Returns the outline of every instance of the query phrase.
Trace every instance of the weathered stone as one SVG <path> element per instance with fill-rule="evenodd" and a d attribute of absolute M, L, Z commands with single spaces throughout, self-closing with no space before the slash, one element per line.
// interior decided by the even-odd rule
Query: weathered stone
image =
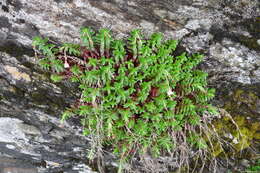
<path fill-rule="evenodd" d="M 4 70 L 8 72 L 12 77 L 13 78 L 16 80 L 25 80 L 26 82 L 30 82 L 31 80 L 29 75 L 25 73 L 19 72 L 19 70 L 15 67 L 8 66 L 4 66 Z"/>
<path fill-rule="evenodd" d="M 81 136 L 79 123 L 76 118 L 64 124 L 60 124 L 60 115 L 64 109 L 72 103 L 79 95 L 77 87 L 65 82 L 58 84 L 50 83 L 49 74 L 38 68 L 31 45 L 33 36 L 49 37 L 51 41 L 58 44 L 62 42 L 79 42 L 79 29 L 84 26 L 89 26 L 96 30 L 105 27 L 110 29 L 117 38 L 124 38 L 133 28 L 141 28 L 146 36 L 157 31 L 163 32 L 166 38 L 174 38 L 182 41 L 177 51 L 187 50 L 189 53 L 200 52 L 205 54 L 205 60 L 199 67 L 209 73 L 210 86 L 217 88 L 217 98 L 213 101 L 216 105 L 224 107 L 232 113 L 239 113 L 254 120 L 259 120 L 259 105 L 260 91 L 258 83 L 260 82 L 260 43 L 259 19 L 260 9 L 258 0 L 238 0 L 234 1 L 220 0 L 162 0 L 158 1 L 150 0 L 101 0 L 97 1 L 75 0 L 1 0 L 0 5 L 0 147 L 0 172 L 48 172 L 91 172 L 91 166 L 86 164 L 85 155 L 88 145 L 88 141 L 86 137 Z M 113 164 L 115 160 L 112 156 L 107 158 L 107 170 L 114 173 Z M 235 97 L 236 91 L 242 88 L 245 94 Z M 231 102 L 232 108 L 226 107 Z M 241 97 L 249 101 L 241 101 Z M 29 167 L 21 167 L 24 163 Z M 254 94 L 250 94 L 247 90 Z"/>

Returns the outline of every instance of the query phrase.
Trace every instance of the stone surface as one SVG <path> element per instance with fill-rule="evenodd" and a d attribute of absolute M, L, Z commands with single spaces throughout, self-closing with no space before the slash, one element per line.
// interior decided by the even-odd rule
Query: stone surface
<path fill-rule="evenodd" d="M 117 38 L 124 38 L 133 28 L 141 28 L 145 35 L 158 31 L 163 32 L 166 38 L 180 39 L 181 43 L 179 50 L 186 50 L 190 53 L 200 52 L 205 54 L 205 60 L 199 67 L 209 73 L 210 86 L 217 88 L 218 97 L 213 101 L 218 105 L 224 107 L 230 101 L 233 105 L 231 112 L 236 112 L 259 120 L 260 76 L 260 47 L 259 43 L 260 35 L 259 0 L 237 0 L 233 1 L 223 0 L 162 0 L 158 1 L 150 0 L 53 0 L 0 0 L 0 149 L 0 172 L 28 172 L 70 172 L 94 172 L 90 165 L 85 161 L 85 153 L 88 148 L 88 139 L 80 135 L 80 127 L 76 118 L 68 122 L 70 124 L 61 124 L 59 118 L 64 108 L 74 101 L 78 95 L 76 87 L 68 83 L 54 84 L 50 82 L 49 74 L 38 68 L 31 45 L 33 36 L 49 37 L 54 43 L 69 42 L 79 42 L 79 29 L 83 26 L 89 26 L 97 29 L 105 27 L 110 29 Z M 228 92 L 232 97 L 239 88 L 250 88 L 256 97 L 256 103 L 245 101 L 236 103 L 237 97 L 225 98 Z M 251 98 L 249 94 L 246 98 Z"/>

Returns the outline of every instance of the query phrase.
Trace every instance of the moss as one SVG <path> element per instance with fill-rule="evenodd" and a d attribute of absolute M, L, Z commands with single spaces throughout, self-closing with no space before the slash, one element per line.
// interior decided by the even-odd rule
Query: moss
<path fill-rule="evenodd" d="M 252 143 L 254 139 L 259 139 L 260 134 L 259 133 L 260 127 L 260 123 L 258 122 L 251 123 L 250 121 L 246 120 L 244 116 L 238 115 L 233 118 L 233 120 L 229 117 L 227 117 L 227 116 L 213 122 L 213 125 L 220 136 L 228 136 L 230 137 L 226 137 L 229 141 L 237 153 L 242 150 L 249 147 Z M 224 149 L 220 146 L 218 142 L 216 143 L 215 143 L 213 148 L 212 155 L 215 157 L 221 155 L 224 151 Z M 229 154 L 235 154 L 230 152 L 225 152 Z M 229 134 L 233 135 L 231 136 L 227 135 Z M 235 125 L 233 122 L 234 119 Z"/>
<path fill-rule="evenodd" d="M 233 97 L 234 101 L 240 102 L 244 103 L 248 105 L 254 109 L 256 106 L 255 104 L 257 99 L 259 99 L 253 92 L 249 91 L 241 90 L 242 89 L 237 89 L 234 94 Z"/>
<path fill-rule="evenodd" d="M 212 153 L 211 153 L 213 157 L 216 157 L 220 155 L 224 150 L 219 143 L 215 143 L 213 146 L 214 149 L 213 149 Z"/>
<path fill-rule="evenodd" d="M 3 96 L 0 95 L 0 101 L 3 100 Z"/>
<path fill-rule="evenodd" d="M 260 50 L 260 46 L 257 42 L 257 38 L 253 37 L 253 38 L 241 35 L 239 38 L 239 41 L 244 45 L 251 49 L 258 50 Z"/>
<path fill-rule="evenodd" d="M 240 115 L 245 117 L 249 117 L 253 119 L 256 119 L 259 115 L 259 113 L 257 113 L 258 103 L 260 100 L 260 95 L 258 85 L 254 86 L 242 87 L 236 88 L 233 92 L 232 90 L 232 94 L 225 96 L 223 96 L 225 101 L 224 107 L 223 108 L 229 112 L 232 116 L 236 115 Z"/>

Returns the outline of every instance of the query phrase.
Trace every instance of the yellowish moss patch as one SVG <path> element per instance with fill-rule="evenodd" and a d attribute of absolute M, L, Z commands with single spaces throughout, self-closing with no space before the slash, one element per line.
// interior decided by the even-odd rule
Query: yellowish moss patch
<path fill-rule="evenodd" d="M 235 152 L 238 152 L 246 148 L 250 147 L 251 144 L 254 139 L 259 139 L 260 135 L 259 133 L 260 127 L 260 123 L 256 122 L 252 123 L 245 119 L 245 117 L 240 115 L 236 115 L 232 120 L 231 116 L 225 116 L 220 119 L 216 120 L 213 122 L 213 126 L 218 134 L 221 136 L 223 136 L 228 140 L 235 150 Z M 219 155 L 224 152 L 223 148 L 220 146 L 218 142 L 215 142 L 213 148 L 212 155 L 215 157 Z"/>

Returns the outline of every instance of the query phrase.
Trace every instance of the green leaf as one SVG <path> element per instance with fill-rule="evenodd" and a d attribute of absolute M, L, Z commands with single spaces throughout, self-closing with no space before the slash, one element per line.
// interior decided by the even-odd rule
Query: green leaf
<path fill-rule="evenodd" d="M 171 137 L 163 137 L 159 138 L 158 142 L 161 147 L 165 149 L 169 152 L 170 152 L 173 146 L 172 143 L 173 143 L 170 138 Z"/>
<path fill-rule="evenodd" d="M 49 70 L 51 66 L 50 63 L 49 59 L 48 58 L 44 58 L 39 60 L 39 65 L 45 70 Z"/>
<path fill-rule="evenodd" d="M 147 135 L 148 131 L 149 133 L 149 128 L 148 128 L 146 123 L 145 123 L 140 120 L 138 120 L 136 124 L 135 122 L 134 129 L 135 133 L 140 136 L 144 136 Z"/>
<path fill-rule="evenodd" d="M 32 46 L 44 46 L 48 41 L 48 39 L 47 38 L 43 39 L 41 37 L 37 36 L 33 38 Z"/>
<path fill-rule="evenodd" d="M 175 116 L 174 112 L 172 111 L 166 111 L 163 116 L 165 117 L 163 118 L 169 119 L 173 119 Z"/>
<path fill-rule="evenodd" d="M 153 157 L 158 157 L 160 154 L 160 147 L 157 145 L 153 145 L 152 148 L 152 153 Z"/>
<path fill-rule="evenodd" d="M 127 128 L 131 128 L 130 129 L 134 127 L 135 123 L 135 121 L 134 120 L 130 120 L 127 125 L 129 127 Z"/>
<path fill-rule="evenodd" d="M 53 74 L 52 73 L 51 77 L 50 77 L 52 81 L 56 82 L 60 82 L 63 78 L 64 77 L 59 75 Z"/>
<path fill-rule="evenodd" d="M 91 133 L 92 132 L 88 129 L 84 128 L 83 131 L 83 135 L 86 136 L 90 135 Z"/>
<path fill-rule="evenodd" d="M 151 115 L 151 120 L 155 122 L 159 122 L 161 120 L 162 116 L 162 114 L 159 113 Z"/>
<path fill-rule="evenodd" d="M 117 120 L 116 125 L 118 128 L 123 127 L 125 124 L 126 123 L 122 120 Z"/>
<path fill-rule="evenodd" d="M 111 40 L 112 42 L 111 36 L 108 29 L 100 29 L 98 35 L 97 33 L 96 39 L 100 47 L 99 50 L 100 48 L 99 52 L 100 50 L 100 55 L 101 57 L 104 56 L 105 51 L 108 52 L 110 48 Z"/>
<path fill-rule="evenodd" d="M 162 33 L 153 33 L 150 38 L 149 43 L 152 48 L 153 49 L 157 47 L 161 46 L 162 38 L 163 38 Z"/>
<path fill-rule="evenodd" d="M 88 50 L 89 49 L 93 51 L 94 49 L 94 42 L 92 36 L 93 38 L 94 32 L 89 28 L 82 28 L 80 33 L 81 35 L 81 39 L 83 43 L 83 46 L 86 46 Z"/>
<path fill-rule="evenodd" d="M 168 49 L 171 51 L 173 51 L 177 48 L 178 42 L 177 40 L 169 40 L 165 43 L 168 45 Z"/>
<path fill-rule="evenodd" d="M 83 105 L 79 107 L 79 115 L 86 115 L 90 113 L 91 113 L 91 107 L 87 105 Z"/>
<path fill-rule="evenodd" d="M 197 147 L 200 149 L 206 149 L 208 147 L 204 139 L 200 138 L 197 143 Z"/>
<path fill-rule="evenodd" d="M 208 112 L 214 115 L 218 115 L 219 113 L 217 110 L 217 108 L 211 105 L 207 105 L 207 108 Z"/>
<path fill-rule="evenodd" d="M 177 114 L 175 115 L 176 119 L 176 120 L 180 121 L 184 118 L 185 114 Z"/>
<path fill-rule="evenodd" d="M 171 121 L 170 121 L 169 125 L 170 123 L 171 127 L 175 128 L 176 127 L 180 124 L 180 121 L 174 120 L 173 120 Z"/>
<path fill-rule="evenodd" d="M 114 50 L 113 51 L 113 55 L 116 63 L 119 64 L 117 63 L 122 62 L 126 53 L 125 52 L 125 47 L 124 49 L 125 44 L 121 41 L 123 40 L 116 40 L 113 42 L 113 46 L 112 46 Z"/>
<path fill-rule="evenodd" d="M 177 103 L 177 102 L 172 100 L 168 100 L 166 104 L 167 104 L 166 108 L 167 106 L 167 109 L 172 110 L 176 107 Z"/>
<path fill-rule="evenodd" d="M 66 53 L 68 53 L 72 55 L 79 56 L 80 54 L 80 45 L 71 43 L 64 43 L 59 49 L 59 51 Z"/>
<path fill-rule="evenodd" d="M 57 71 L 55 72 L 59 73 L 64 71 L 64 66 L 62 61 L 58 59 L 54 59 L 52 60 L 51 61 L 51 65 L 54 71 Z"/>
<path fill-rule="evenodd" d="M 160 84 L 159 87 L 160 93 L 167 93 L 168 92 L 170 88 L 169 83 L 165 82 L 164 82 Z"/>
<path fill-rule="evenodd" d="M 93 58 L 90 58 L 88 64 L 94 67 L 97 67 L 98 63 L 98 60 Z"/>
<path fill-rule="evenodd" d="M 128 122 L 132 115 L 132 112 L 131 111 L 126 109 L 127 110 L 119 110 L 119 114 L 120 112 L 122 119 L 125 121 L 123 122 Z"/>
<path fill-rule="evenodd" d="M 78 75 L 82 74 L 82 73 L 78 65 L 73 65 L 71 69 L 71 71 L 74 75 Z"/>
<path fill-rule="evenodd" d="M 74 76 L 73 76 L 69 79 L 73 82 L 80 82 L 80 79 L 78 77 Z"/>
<path fill-rule="evenodd" d="M 74 113 L 72 111 L 68 110 L 67 110 L 65 111 L 64 111 L 61 117 L 61 122 L 63 122 L 73 116 Z"/>
<path fill-rule="evenodd" d="M 132 110 L 136 111 L 137 109 L 137 103 L 136 102 L 132 100 L 129 100 L 124 104 L 124 108 L 130 108 Z"/>
<path fill-rule="evenodd" d="M 114 120 L 118 120 L 119 118 L 117 113 L 113 112 L 112 114 L 111 112 L 111 118 Z"/>
<path fill-rule="evenodd" d="M 193 115 L 193 117 L 192 115 L 189 121 L 190 124 L 194 125 L 198 125 L 200 122 L 201 118 L 197 115 Z"/>
<path fill-rule="evenodd" d="M 154 103 L 153 102 L 149 102 L 144 105 L 145 106 L 147 111 L 152 112 L 152 113 L 155 112 L 156 108 L 157 109 Z"/>

